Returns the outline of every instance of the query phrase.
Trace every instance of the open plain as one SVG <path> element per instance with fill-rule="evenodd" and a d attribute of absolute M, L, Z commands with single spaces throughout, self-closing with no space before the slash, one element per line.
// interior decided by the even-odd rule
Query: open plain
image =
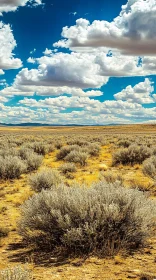
<path fill-rule="evenodd" d="M 91 188 L 91 184 L 95 184 L 94 189 L 101 182 L 111 188 L 112 184 L 119 188 L 132 189 L 144 196 L 154 203 L 156 196 L 156 175 L 153 160 L 156 156 L 156 125 L 124 125 L 126 126 L 64 127 L 0 127 L 0 249 L 0 270 L 5 271 L 14 268 L 18 268 L 31 271 L 29 279 L 39 280 L 43 279 L 50 280 L 81 280 L 102 279 L 115 280 L 136 279 L 148 280 L 156 279 L 156 242 L 155 227 L 151 225 L 151 234 L 146 238 L 146 242 L 137 248 L 133 248 L 129 251 L 122 245 L 112 247 L 107 255 L 106 248 L 104 254 L 96 248 L 86 250 L 81 248 L 79 252 L 62 253 L 65 249 L 59 248 L 59 244 L 50 250 L 44 245 L 37 245 L 37 238 L 42 238 L 36 233 L 29 232 L 31 228 L 26 232 L 26 228 L 30 227 L 29 223 L 21 222 L 21 215 L 29 215 L 21 213 L 21 207 L 25 202 L 33 197 L 35 193 L 40 194 L 44 188 L 48 191 L 53 192 L 53 188 L 58 188 L 62 183 L 67 189 L 78 188 Z M 34 224 L 36 218 L 38 214 L 34 212 Z M 44 228 L 44 238 L 48 237 Z M 151 208 L 153 214 L 155 209 Z"/>

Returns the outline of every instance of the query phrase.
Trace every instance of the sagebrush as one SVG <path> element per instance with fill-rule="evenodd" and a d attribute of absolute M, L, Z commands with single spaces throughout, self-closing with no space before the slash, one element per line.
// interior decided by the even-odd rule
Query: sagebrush
<path fill-rule="evenodd" d="M 151 200 L 142 192 L 133 189 L 129 189 L 122 187 L 120 181 L 109 185 L 106 181 L 102 181 L 89 188 L 82 186 L 69 187 L 62 185 L 49 191 L 44 190 L 40 193 L 33 196 L 21 207 L 21 219 L 19 225 L 19 232 L 25 240 L 43 248 L 47 247 L 52 250 L 58 247 L 66 251 L 70 254 L 79 254 L 84 255 L 92 253 L 103 255 L 114 255 L 123 249 L 136 249 L 144 245 L 147 239 L 152 233 L 152 228 L 155 223 L 156 213 L 156 206 L 155 202 Z"/>

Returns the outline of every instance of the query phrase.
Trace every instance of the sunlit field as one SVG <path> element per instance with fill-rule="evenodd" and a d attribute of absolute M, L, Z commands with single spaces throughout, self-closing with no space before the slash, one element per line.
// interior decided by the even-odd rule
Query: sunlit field
<path fill-rule="evenodd" d="M 41 279 L 52 280 L 57 279 L 62 280 L 66 279 L 70 280 L 111 279 L 123 280 L 128 279 L 151 280 L 156 278 L 156 197 L 156 125 L 132 125 L 128 126 L 96 127 L 36 127 L 20 128 L 16 127 L 10 128 L 0 127 L 0 222 L 0 280 L 25 280 L 32 279 L 37 280 Z"/>

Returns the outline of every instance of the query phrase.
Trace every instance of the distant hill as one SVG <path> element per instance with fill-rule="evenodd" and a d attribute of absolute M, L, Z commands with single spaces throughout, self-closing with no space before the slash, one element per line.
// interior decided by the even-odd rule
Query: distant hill
<path fill-rule="evenodd" d="M 51 124 L 35 123 L 25 123 L 11 124 L 13 123 L 8 124 L 4 123 L 0 123 L 0 126 L 16 127 L 18 126 L 19 127 L 49 127 L 51 126 L 62 127 L 60 126 L 64 127 L 79 126 L 79 127 L 88 126 L 114 126 L 125 125 L 123 124 L 115 124 L 101 125 L 95 124 L 97 125 L 87 125 L 69 124 L 65 125 L 57 124 Z"/>
<path fill-rule="evenodd" d="M 83 126 L 85 125 L 80 125 L 72 124 L 66 125 L 54 124 L 50 124 L 36 123 L 25 123 L 11 124 L 12 123 L 8 124 L 4 123 L 0 123 L 0 126 L 11 126 L 9 127 L 19 126 L 23 127 L 23 126 L 27 127 L 25 126 L 30 127 L 28 126 L 33 127 L 31 126 L 35 127 L 33 126 L 37 127 L 38 125 L 38 127 L 43 126 L 57 126 L 55 127 L 60 126 Z"/>

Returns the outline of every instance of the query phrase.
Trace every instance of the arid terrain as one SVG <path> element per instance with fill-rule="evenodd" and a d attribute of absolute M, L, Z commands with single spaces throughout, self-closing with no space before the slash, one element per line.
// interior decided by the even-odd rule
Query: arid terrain
<path fill-rule="evenodd" d="M 13 267 L 21 266 L 32 271 L 34 280 L 38 280 L 42 279 L 49 280 L 83 280 L 99 279 L 118 280 L 133 279 L 152 280 L 156 279 L 156 242 L 155 227 L 152 228 L 152 235 L 148 239 L 145 245 L 133 250 L 129 252 L 122 247 L 118 252 L 109 256 L 99 255 L 93 252 L 85 254 L 63 256 L 62 254 L 51 250 L 42 250 L 24 240 L 18 229 L 21 218 L 21 205 L 36 193 L 39 192 L 40 185 L 37 186 L 35 175 L 42 172 L 46 174 L 47 170 L 51 170 L 55 172 L 56 185 L 65 184 L 68 188 L 72 188 L 74 184 L 84 185 L 87 189 L 94 183 L 104 181 L 108 184 L 116 183 L 120 184 L 126 189 L 137 189 L 154 202 L 156 197 L 156 168 L 149 171 L 149 166 L 151 162 L 156 156 L 156 125 L 126 125 L 127 126 L 97 127 L 15 127 L 0 127 L 0 237 L 0 270 L 9 269 Z M 11 161 L 16 165 L 18 160 L 20 161 L 20 171 L 12 171 Z M 8 161 L 5 166 L 10 166 L 10 171 L 4 170 L 5 161 Z M 129 160 L 127 156 L 128 153 L 133 155 Z M 33 156 L 29 159 L 29 153 Z M 120 150 L 124 150 L 122 155 Z M 66 152 L 66 157 L 62 154 Z"/>

